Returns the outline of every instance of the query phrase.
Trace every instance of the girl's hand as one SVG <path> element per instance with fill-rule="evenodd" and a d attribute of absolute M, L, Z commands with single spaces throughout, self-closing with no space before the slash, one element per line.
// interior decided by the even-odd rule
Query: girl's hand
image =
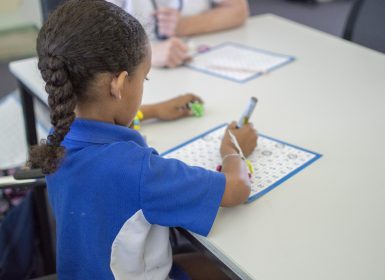
<path fill-rule="evenodd" d="M 226 131 L 221 144 L 220 151 L 222 157 L 228 154 L 234 153 L 238 153 L 238 152 L 235 146 L 232 142 L 229 134 L 227 130 L 229 130 L 233 133 L 236 138 L 241 149 L 245 157 L 249 156 L 254 150 L 257 145 L 258 135 L 252 123 L 245 124 L 240 128 L 236 128 L 236 122 L 232 122 L 228 127 Z"/>
<path fill-rule="evenodd" d="M 188 107 L 188 103 L 192 102 L 196 102 L 203 103 L 201 98 L 193 94 L 189 93 L 190 94 L 185 94 L 171 99 L 163 102 L 150 105 L 145 105 L 141 107 L 145 119 L 152 118 L 156 118 L 160 120 L 167 121 L 179 119 L 185 117 L 193 115 Z"/>

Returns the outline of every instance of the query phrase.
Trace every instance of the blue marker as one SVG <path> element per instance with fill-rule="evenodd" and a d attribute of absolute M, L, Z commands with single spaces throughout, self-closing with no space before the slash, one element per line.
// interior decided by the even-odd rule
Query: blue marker
<path fill-rule="evenodd" d="M 253 113 L 254 110 L 258 101 L 259 100 L 255 97 L 251 97 L 248 105 L 237 124 L 237 127 L 240 128 L 245 124 L 247 124 L 248 123 L 252 113 Z"/>
<path fill-rule="evenodd" d="M 160 34 L 159 30 L 158 21 L 157 17 L 155 15 L 155 34 L 158 40 L 165 40 L 169 38 L 166 35 Z M 152 5 L 156 13 L 157 10 L 158 12 L 158 5 L 156 1 L 157 0 L 151 0 Z M 183 0 L 179 0 L 179 5 L 178 9 L 180 13 L 181 12 L 183 8 Z"/>

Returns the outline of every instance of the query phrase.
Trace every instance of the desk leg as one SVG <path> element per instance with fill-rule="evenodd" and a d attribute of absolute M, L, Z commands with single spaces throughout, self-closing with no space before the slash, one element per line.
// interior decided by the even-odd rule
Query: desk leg
<path fill-rule="evenodd" d="M 36 145 L 38 142 L 36 125 L 35 118 L 33 99 L 32 95 L 29 90 L 25 87 L 23 83 L 19 82 L 18 81 L 19 88 L 21 95 L 22 106 L 24 119 L 25 129 L 26 133 L 27 143 L 29 146 Z"/>
<path fill-rule="evenodd" d="M 37 233 L 39 237 L 39 244 L 44 266 L 44 272 L 46 275 L 55 273 L 56 269 L 55 260 L 55 256 L 51 231 L 48 213 L 48 208 L 45 188 L 41 186 L 33 188 L 33 197 L 35 205 L 35 215 L 37 223 Z M 27 143 L 29 147 L 37 144 L 38 142 L 36 123 L 33 100 L 33 95 L 27 87 L 22 82 L 18 81 L 19 89 L 21 94 L 21 98 L 23 111 Z"/>

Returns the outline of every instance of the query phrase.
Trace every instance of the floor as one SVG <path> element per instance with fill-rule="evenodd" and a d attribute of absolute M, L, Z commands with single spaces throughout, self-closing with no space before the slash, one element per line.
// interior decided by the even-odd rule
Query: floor
<path fill-rule="evenodd" d="M 341 36 L 343 32 L 346 20 L 350 11 L 353 0 L 337 0 L 327 3 L 310 3 L 313 1 L 304 1 L 296 0 L 298 1 L 280 0 L 249 0 L 250 5 L 251 15 L 256 15 L 266 13 L 272 13 L 312 27 L 337 36 Z"/>
<path fill-rule="evenodd" d="M 347 16 L 351 7 L 351 0 L 336 0 L 329 3 L 318 4 L 310 3 L 312 1 L 266 0 L 249 0 L 250 5 L 251 15 L 256 15 L 266 13 L 273 13 L 326 32 L 338 36 L 342 34 Z M 17 85 L 16 81 L 8 70 L 8 61 L 0 62 L 0 98 L 6 95 L 16 89 Z"/>

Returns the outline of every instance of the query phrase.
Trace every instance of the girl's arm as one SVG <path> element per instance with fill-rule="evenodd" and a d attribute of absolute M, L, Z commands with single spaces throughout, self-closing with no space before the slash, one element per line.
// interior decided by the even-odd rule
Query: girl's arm
<path fill-rule="evenodd" d="M 232 142 L 228 132 L 226 131 L 222 141 L 220 152 L 223 160 L 221 172 L 225 173 L 226 179 L 226 185 L 224 194 L 221 202 L 221 206 L 234 206 L 245 202 L 249 196 L 251 181 L 249 177 L 249 170 L 244 160 L 239 155 L 237 150 Z M 235 136 L 245 156 L 249 156 L 255 148 L 257 144 L 257 133 L 252 124 L 247 124 L 239 129 L 236 128 L 236 124 L 234 121 L 228 128 Z"/>
<path fill-rule="evenodd" d="M 188 104 L 192 102 L 196 102 L 203 103 L 202 99 L 197 96 L 193 94 L 189 93 L 190 94 L 185 94 L 163 102 L 147 105 L 142 105 L 140 108 L 143 114 L 143 120 L 150 119 L 157 119 L 166 121 L 175 120 L 184 117 L 191 116 L 192 114 L 188 106 Z"/>

